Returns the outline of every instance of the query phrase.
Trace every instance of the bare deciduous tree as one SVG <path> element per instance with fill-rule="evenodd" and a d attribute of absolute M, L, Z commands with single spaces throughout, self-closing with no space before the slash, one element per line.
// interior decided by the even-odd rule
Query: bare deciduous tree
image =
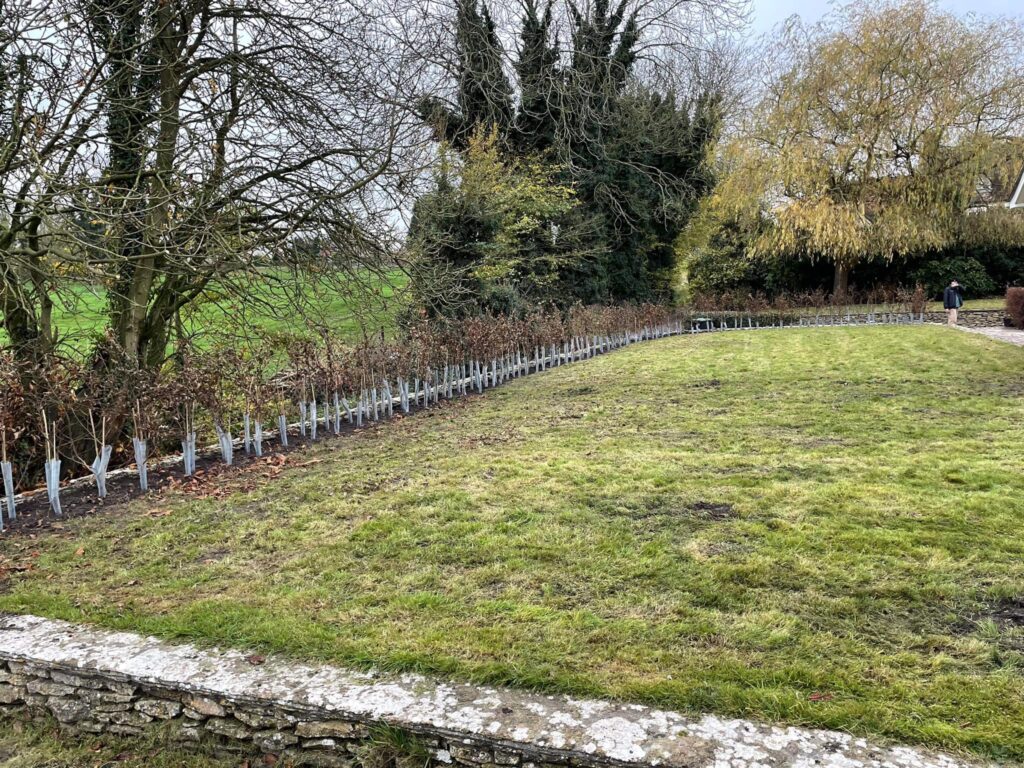
<path fill-rule="evenodd" d="M 19 357 L 43 355 L 60 341 L 52 310 L 74 278 L 104 286 L 109 327 L 117 343 L 143 366 L 160 364 L 180 313 L 214 282 L 226 290 L 261 268 L 330 264 L 321 275 L 378 264 L 388 253 L 394 219 L 422 132 L 409 113 L 402 89 L 412 86 L 422 65 L 389 32 L 390 15 L 351 3 L 296 0 L 6 0 L 0 28 L 0 321 Z"/>

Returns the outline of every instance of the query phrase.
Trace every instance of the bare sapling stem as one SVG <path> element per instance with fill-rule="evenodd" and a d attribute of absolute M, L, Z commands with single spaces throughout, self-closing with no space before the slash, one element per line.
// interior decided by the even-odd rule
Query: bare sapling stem
<path fill-rule="evenodd" d="M 60 500 L 60 488 L 59 483 L 61 462 L 58 455 L 57 446 L 57 429 L 56 424 L 52 424 L 52 440 L 51 436 L 51 425 L 43 409 L 42 414 L 46 449 L 45 476 L 48 499 L 52 510 L 57 517 L 62 517 L 62 510 Z"/>
<path fill-rule="evenodd" d="M 2 474 L 8 520 L 13 521 L 17 519 L 13 478 L 13 470 L 7 454 L 7 444 L 6 425 L 0 424 L 0 474 Z M 3 530 L 3 515 L 0 511 L 0 530 Z"/>
<path fill-rule="evenodd" d="M 97 494 L 101 500 L 107 496 L 106 480 L 106 473 L 112 451 L 112 446 L 106 444 L 106 416 L 101 417 L 101 423 L 98 440 L 92 413 L 90 410 L 90 426 L 93 432 L 95 456 L 90 468 L 96 482 Z"/>
<path fill-rule="evenodd" d="M 134 432 L 132 441 L 140 488 L 141 492 L 147 492 L 149 488 L 148 483 L 148 471 L 147 462 L 148 448 L 142 424 L 143 415 L 141 402 L 137 399 L 133 410 Z"/>

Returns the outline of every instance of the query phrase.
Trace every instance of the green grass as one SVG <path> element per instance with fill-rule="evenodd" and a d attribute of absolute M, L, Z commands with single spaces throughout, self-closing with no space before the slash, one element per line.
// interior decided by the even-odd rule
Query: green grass
<path fill-rule="evenodd" d="M 1024 379 L 1024 350 L 938 326 L 785 330 L 686 337 L 653 342 L 528 379 L 294 455 L 277 480 L 261 481 L 261 472 L 239 472 L 220 499 L 170 495 L 74 522 L 33 539 L 0 539 L 0 555 L 34 565 L 0 583 L 0 608 L 349 664 L 366 664 L 588 695 L 614 696 L 697 712 L 707 711 L 834 728 L 998 756 L 1024 758 L 1024 631 L 984 617 L 999 601 L 1024 595 Z"/>
<path fill-rule="evenodd" d="M 241 759 L 217 759 L 201 752 L 179 750 L 156 737 L 127 739 L 108 736 L 80 735 L 59 729 L 54 723 L 45 725 L 22 722 L 9 718 L 0 722 L 0 768 L 98 768 L 115 765 L 122 768 L 237 768 Z"/>
<path fill-rule="evenodd" d="M 1002 295 L 997 297 L 974 299 L 967 299 L 962 310 L 1000 310 L 1005 308 L 1005 299 Z M 943 305 L 941 301 L 933 301 L 928 303 L 927 308 L 928 311 L 943 311 Z"/>
<path fill-rule="evenodd" d="M 184 314 L 183 325 L 186 332 L 196 337 L 201 344 L 257 331 L 276 333 L 315 332 L 316 327 L 328 327 L 342 338 L 359 339 L 365 333 L 371 336 L 393 333 L 395 320 L 403 305 L 407 277 L 397 269 L 381 275 L 364 271 L 346 278 L 336 277 L 329 281 L 321 281 L 308 276 L 303 278 L 281 270 L 266 270 L 233 289 L 216 283 Z M 71 348 L 82 348 L 104 331 L 108 311 L 104 287 L 82 283 L 71 283 L 59 295 L 54 305 L 53 322 L 61 339 Z M 0 327 L 0 345 L 6 340 L 6 333 Z M 239 298 L 244 289 L 246 299 Z"/>
<path fill-rule="evenodd" d="M 1005 309 L 1007 305 L 1006 297 L 1002 296 L 994 296 L 987 299 L 967 299 L 964 303 L 964 309 Z M 928 304 L 928 310 L 932 312 L 942 312 L 942 301 L 930 301 Z"/>

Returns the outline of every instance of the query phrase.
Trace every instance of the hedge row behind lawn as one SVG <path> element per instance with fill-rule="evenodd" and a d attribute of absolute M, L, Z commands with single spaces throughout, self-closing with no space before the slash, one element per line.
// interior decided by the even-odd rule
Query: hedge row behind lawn
<path fill-rule="evenodd" d="M 1024 329 L 1024 287 L 1013 287 L 1006 290 L 1006 311 L 1014 327 L 1018 329 Z"/>

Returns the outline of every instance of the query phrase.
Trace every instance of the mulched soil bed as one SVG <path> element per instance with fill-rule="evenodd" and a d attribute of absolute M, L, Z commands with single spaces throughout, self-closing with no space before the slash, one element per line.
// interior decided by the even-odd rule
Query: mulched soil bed
<path fill-rule="evenodd" d="M 150 490 L 146 496 L 156 499 L 168 492 L 180 492 L 201 496 L 219 496 L 237 492 L 242 487 L 271 478 L 287 465 L 300 466 L 304 463 L 296 454 L 313 445 L 343 437 L 356 431 L 375 428 L 387 422 L 368 422 L 360 427 L 343 422 L 338 435 L 319 429 L 316 443 L 289 431 L 289 447 L 283 447 L 274 439 L 264 440 L 264 456 L 246 455 L 237 445 L 232 466 L 225 465 L 217 448 L 196 454 L 196 473 L 191 477 L 184 477 L 180 456 L 170 463 L 158 459 L 150 462 L 148 475 Z M 6 538 L 61 526 L 68 520 L 102 512 L 142 496 L 135 471 L 118 471 L 107 476 L 107 495 L 103 500 L 97 497 L 95 484 L 91 477 L 74 478 L 61 486 L 62 517 L 56 517 L 51 510 L 45 488 L 39 488 L 19 497 L 17 504 L 17 520 L 4 519 L 4 530 L 0 535 L 0 541 Z M 405 416 L 397 412 L 389 421 Z"/>

